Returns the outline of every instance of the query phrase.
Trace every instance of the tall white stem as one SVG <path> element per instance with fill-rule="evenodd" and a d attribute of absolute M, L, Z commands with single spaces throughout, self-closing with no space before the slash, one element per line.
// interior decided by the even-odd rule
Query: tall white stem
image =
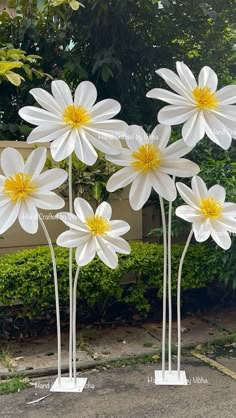
<path fill-rule="evenodd" d="M 172 263 L 171 251 L 172 225 L 172 202 L 169 203 L 168 222 L 168 367 L 170 372 L 172 369 L 172 268 L 171 261 Z M 173 181 L 175 182 L 175 177 L 173 177 Z"/>
<path fill-rule="evenodd" d="M 162 336 L 162 378 L 164 381 L 165 375 L 165 353 L 166 331 L 166 299 L 167 277 L 167 239 L 166 222 L 164 204 L 162 197 L 158 197 L 160 198 L 160 204 L 162 221 L 163 231 L 163 241 L 164 253 L 163 274 L 163 315 Z"/>
<path fill-rule="evenodd" d="M 184 260 L 190 243 L 193 235 L 193 230 L 191 230 L 188 237 L 181 257 L 179 267 L 178 273 L 177 292 L 177 315 L 178 335 L 178 346 L 177 361 L 178 379 L 180 379 L 180 369 L 181 349 L 181 287 L 182 269 Z"/>
<path fill-rule="evenodd" d="M 71 247 L 69 250 L 69 305 L 70 318 L 69 333 L 69 376 L 71 380 L 72 378 L 72 357 L 73 335 L 73 250 Z M 69 157 L 68 179 L 69 183 L 69 212 L 72 213 L 73 211 L 73 199 L 72 178 L 72 153 Z"/>
<path fill-rule="evenodd" d="M 77 285 L 79 276 L 80 268 L 78 265 L 74 281 L 73 292 L 73 363 L 74 385 L 76 386 L 77 369 L 76 368 L 76 314 L 77 296 Z"/>
<path fill-rule="evenodd" d="M 56 312 L 57 334 L 57 341 L 58 361 L 58 383 L 60 386 L 61 382 L 61 335 L 60 316 L 59 295 L 58 286 L 57 267 L 55 254 L 51 239 L 45 224 L 39 214 L 39 221 L 41 225 L 47 240 L 49 247 L 51 255 L 52 263 L 53 267 L 54 285 L 55 292 Z"/>

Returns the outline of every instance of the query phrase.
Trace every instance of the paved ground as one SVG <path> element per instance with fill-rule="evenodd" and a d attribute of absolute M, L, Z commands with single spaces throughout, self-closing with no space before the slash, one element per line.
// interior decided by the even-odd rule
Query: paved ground
<path fill-rule="evenodd" d="M 155 386 L 153 381 L 155 365 L 144 365 L 128 366 L 124 368 L 104 370 L 100 372 L 90 371 L 83 375 L 89 378 L 89 387 L 80 394 L 52 394 L 44 400 L 36 404 L 27 405 L 28 402 L 48 394 L 49 390 L 45 388 L 30 388 L 16 394 L 1 396 L 0 400 L 1 404 L 0 417 L 5 418 L 21 417 L 26 418 L 147 418 L 207 418 L 235 418 L 236 402 L 236 381 L 224 375 L 192 357 L 184 357 L 183 362 L 183 367 L 191 384 L 184 387 L 165 387 Z M 36 385 L 46 385 L 52 383 L 47 380 L 37 380 Z"/>
<path fill-rule="evenodd" d="M 110 361 L 115 358 L 119 358 L 137 355 L 147 354 L 161 348 L 161 343 L 162 323 L 147 322 L 134 326 L 118 325 L 99 328 L 85 328 L 77 332 L 78 344 L 78 349 L 77 356 L 79 360 L 79 364 L 85 366 L 92 361 Z M 205 343 L 227 335 L 227 333 L 236 332 L 236 308 L 234 309 L 226 309 L 219 311 L 211 311 L 200 316 L 194 315 L 190 315 L 182 320 L 182 343 L 183 347 L 191 346 L 196 346 L 200 343 Z M 12 359 L 11 364 L 15 370 L 19 371 L 27 369 L 35 369 L 57 367 L 56 335 L 42 338 L 37 337 L 28 339 L 19 343 L 15 343 L 5 344 L 0 342 L 2 349 L 6 349 L 9 353 Z M 68 333 L 62 333 L 62 364 L 66 366 L 68 363 Z M 173 344 L 176 345 L 177 335 L 177 329 L 176 320 L 173 323 Z M 0 372 L 8 372 L 8 365 L 0 362 Z"/>

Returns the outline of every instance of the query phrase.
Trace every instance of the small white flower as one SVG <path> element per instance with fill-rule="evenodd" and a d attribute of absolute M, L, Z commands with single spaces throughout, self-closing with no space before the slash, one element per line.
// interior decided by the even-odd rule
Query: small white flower
<path fill-rule="evenodd" d="M 200 177 L 197 176 L 192 179 L 192 190 L 182 183 L 177 183 L 177 188 L 182 198 L 187 204 L 177 208 L 176 215 L 185 220 L 193 224 L 193 229 L 195 237 L 198 242 L 202 242 L 207 240 L 211 236 L 216 243 L 225 250 L 229 249 L 231 245 L 231 239 L 228 232 L 236 233 L 236 203 L 225 203 L 225 189 L 219 185 L 215 185 L 208 190 L 204 182 Z"/>
<path fill-rule="evenodd" d="M 51 87 L 52 95 L 46 91 L 40 88 L 32 89 L 30 92 L 42 108 L 29 106 L 21 108 L 18 114 L 26 121 L 34 125 L 38 125 L 30 134 L 27 140 L 28 143 L 43 142 L 52 142 L 51 147 L 52 158 L 56 161 L 61 161 L 70 155 L 75 151 L 77 157 L 84 163 L 88 165 L 93 165 L 97 159 L 97 155 L 95 148 L 103 152 L 113 154 L 119 153 L 121 146 L 120 142 L 118 138 L 127 128 L 126 123 L 120 120 L 111 119 L 120 112 L 121 106 L 116 100 L 110 99 L 103 100 L 95 104 L 97 97 L 97 91 L 95 86 L 91 82 L 87 81 L 80 83 L 76 89 L 73 101 L 71 92 L 67 84 L 63 80 L 52 81 Z"/>
<path fill-rule="evenodd" d="M 194 146 L 203 138 L 205 134 L 215 143 L 224 149 L 228 149 L 232 143 L 232 138 L 236 138 L 236 106 L 232 105 L 236 103 L 236 85 L 231 85 L 224 87 L 217 91 L 218 78 L 216 74 L 211 68 L 206 66 L 201 69 L 198 79 L 198 84 L 190 69 L 183 62 L 177 62 L 176 65 L 178 75 L 172 71 L 164 68 L 156 71 L 176 93 L 160 88 L 153 89 L 147 93 L 147 97 L 162 100 L 170 104 L 161 109 L 158 115 L 158 122 L 169 125 L 176 125 L 184 123 L 182 130 L 182 136 L 185 142 L 190 146 Z"/>
<path fill-rule="evenodd" d="M 65 203 L 63 199 L 51 191 L 57 188 L 63 184 L 67 178 L 67 174 L 64 170 L 55 168 L 41 173 L 44 167 L 46 160 L 46 148 L 39 148 L 31 152 L 25 163 L 19 152 L 13 148 L 6 148 L 1 155 L 1 167 L 4 175 L 0 175 L 0 234 L 2 234 L 11 227 L 18 217 L 21 227 L 27 232 L 33 234 L 37 232 L 38 228 L 38 213 L 37 208 L 49 210 L 57 210 L 63 207 Z"/>
<path fill-rule="evenodd" d="M 130 254 L 130 248 L 128 244 L 121 236 L 128 232 L 130 227 L 127 222 L 120 220 L 111 220 L 112 210 L 111 206 L 106 201 L 100 204 L 94 213 L 93 209 L 87 201 L 81 198 L 76 198 L 74 202 L 74 207 L 76 215 L 70 213 L 62 212 L 57 215 L 70 229 L 59 236 L 56 243 L 60 246 L 70 248 L 77 247 L 76 252 L 76 261 L 79 266 L 85 266 L 97 255 L 107 266 L 113 269 L 118 265 L 118 258 L 116 252 L 123 254 Z"/>
<path fill-rule="evenodd" d="M 106 159 L 117 165 L 125 167 L 112 175 L 107 184 L 107 190 L 111 192 L 124 187 L 132 183 L 129 195 L 130 206 L 135 210 L 141 209 L 148 199 L 150 195 L 152 188 L 161 196 L 169 201 L 175 200 L 177 194 L 174 182 L 170 175 L 181 177 L 190 177 L 197 174 L 200 171 L 198 165 L 188 160 L 181 157 L 192 150 L 185 144 L 183 140 L 179 140 L 167 147 L 171 132 L 171 126 L 157 125 L 149 137 L 141 127 L 134 125 L 128 128 L 125 137 L 128 148 L 123 148 L 120 154 L 115 156 L 106 155 Z"/>

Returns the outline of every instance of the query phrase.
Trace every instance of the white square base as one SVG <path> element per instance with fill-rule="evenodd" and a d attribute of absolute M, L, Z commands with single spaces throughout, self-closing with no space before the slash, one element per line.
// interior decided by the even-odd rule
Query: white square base
<path fill-rule="evenodd" d="M 155 384 L 158 385 L 188 385 L 188 384 L 185 371 L 180 371 L 180 378 L 178 378 L 178 373 L 176 370 L 169 372 L 170 371 L 165 371 L 164 379 L 163 381 L 162 371 L 160 370 L 155 370 Z"/>
<path fill-rule="evenodd" d="M 52 392 L 70 392 L 81 393 L 83 390 L 86 384 L 87 380 L 87 378 L 76 378 L 76 385 L 73 377 L 71 380 L 69 377 L 61 377 L 61 384 L 59 385 L 58 381 L 58 377 L 56 380 L 50 390 Z"/>

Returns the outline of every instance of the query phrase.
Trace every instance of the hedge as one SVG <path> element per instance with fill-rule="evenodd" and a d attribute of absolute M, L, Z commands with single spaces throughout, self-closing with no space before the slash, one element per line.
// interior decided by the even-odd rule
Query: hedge
<path fill-rule="evenodd" d="M 87 266 L 81 269 L 78 288 L 79 303 L 92 310 L 115 301 L 122 302 L 140 311 L 147 312 L 150 308 L 150 304 L 147 298 L 147 289 L 154 288 L 159 298 L 162 293 L 163 247 L 159 244 L 136 242 L 131 242 L 132 250 L 130 256 L 119 256 L 119 267 L 112 271 L 96 258 Z M 54 306 L 54 287 L 50 254 L 47 247 L 38 247 L 37 249 L 23 250 L 0 258 L 0 304 L 11 306 L 23 301 L 24 314 L 31 316 L 36 315 L 41 311 Z M 189 248 L 183 268 L 182 289 L 189 289 L 206 287 L 221 276 L 223 267 L 227 262 L 228 255 L 223 251 L 208 243 L 203 244 L 194 244 Z M 61 305 L 68 305 L 68 252 L 65 248 L 55 247 L 57 262 Z M 175 293 L 178 265 L 183 248 L 183 244 L 175 244 L 172 251 L 173 283 L 173 290 Z M 125 277 L 132 278 L 131 283 L 127 285 L 121 283 Z M 74 264 L 74 272 L 76 267 Z"/>

